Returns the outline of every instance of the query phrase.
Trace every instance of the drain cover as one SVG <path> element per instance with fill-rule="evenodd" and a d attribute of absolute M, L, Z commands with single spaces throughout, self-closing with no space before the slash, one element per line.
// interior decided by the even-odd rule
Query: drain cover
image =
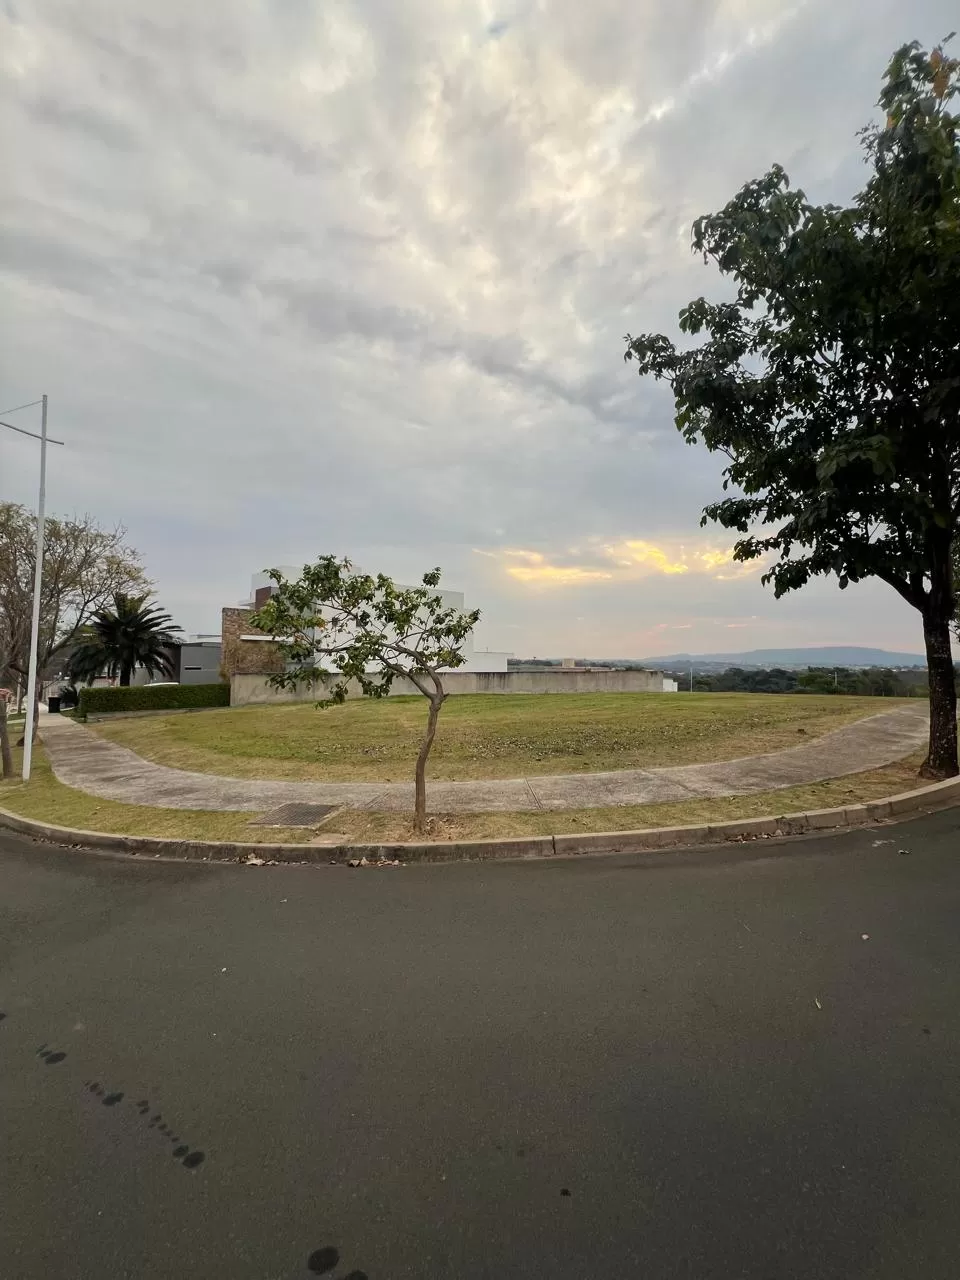
<path fill-rule="evenodd" d="M 252 821 L 249 825 L 259 825 L 277 827 L 313 827 L 334 811 L 335 806 L 293 802 L 285 804 L 264 814 L 259 818 Z"/>

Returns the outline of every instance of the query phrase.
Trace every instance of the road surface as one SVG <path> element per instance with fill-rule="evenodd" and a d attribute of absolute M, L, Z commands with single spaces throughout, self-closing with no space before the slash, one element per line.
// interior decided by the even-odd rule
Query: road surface
<path fill-rule="evenodd" d="M 355 1279 L 731 1280 L 953 1280 L 960 1272 L 960 812 L 812 841 L 634 858 L 390 868 L 212 866 L 114 860 L 0 835 L 0 1271 L 15 1280 L 308 1280 L 313 1274 Z"/>

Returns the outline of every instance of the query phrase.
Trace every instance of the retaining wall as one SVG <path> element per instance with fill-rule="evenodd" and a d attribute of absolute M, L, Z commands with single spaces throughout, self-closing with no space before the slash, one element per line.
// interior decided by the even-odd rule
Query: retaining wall
<path fill-rule="evenodd" d="M 510 671 L 504 672 L 480 672 L 456 671 L 443 674 L 444 687 L 449 694 L 517 694 L 663 692 L 663 675 L 659 672 L 630 670 L 626 671 L 592 672 L 584 670 L 556 668 L 537 672 Z M 323 697 L 323 689 L 300 687 L 294 690 L 279 690 L 272 687 L 264 675 L 236 674 L 231 677 L 231 705 L 312 701 Z M 408 680 L 395 680 L 391 695 L 417 694 L 419 690 Z M 363 696 L 359 684 L 352 683 L 347 694 L 351 698 Z"/>

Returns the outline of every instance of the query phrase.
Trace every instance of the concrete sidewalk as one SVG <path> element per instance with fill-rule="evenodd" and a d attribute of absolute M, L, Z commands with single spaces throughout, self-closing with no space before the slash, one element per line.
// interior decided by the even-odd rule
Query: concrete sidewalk
<path fill-rule="evenodd" d="M 428 783 L 430 810 L 449 813 L 613 807 L 757 793 L 816 782 L 891 764 L 925 745 L 927 731 L 927 705 L 918 703 L 864 719 L 798 746 L 773 753 L 708 764 L 482 781 Z M 293 801 L 381 811 L 405 811 L 413 805 L 412 783 L 332 783 L 242 779 L 178 770 L 150 762 L 127 749 L 105 740 L 73 720 L 51 715 L 43 721 L 42 738 L 57 778 L 66 785 L 105 799 L 161 808 L 260 812 Z"/>

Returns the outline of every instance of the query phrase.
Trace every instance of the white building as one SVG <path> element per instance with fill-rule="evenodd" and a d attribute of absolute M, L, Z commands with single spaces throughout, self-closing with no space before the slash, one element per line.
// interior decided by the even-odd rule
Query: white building
<path fill-rule="evenodd" d="M 463 643 L 462 651 L 465 661 L 457 670 L 464 672 L 482 673 L 507 671 L 509 658 L 514 655 L 507 652 L 475 648 L 472 632 Z M 263 572 L 252 575 L 250 598 L 239 603 L 242 608 L 257 608 L 265 601 L 274 585 L 268 573 Z M 437 587 L 435 594 L 440 597 L 445 607 L 467 612 L 464 593 Z M 281 565 L 276 568 L 286 579 L 296 581 L 301 575 L 303 566 L 291 566 Z M 264 637 L 256 635 L 241 636 L 240 641 L 262 641 Z M 405 589 L 408 584 L 397 583 L 398 588 Z"/>

